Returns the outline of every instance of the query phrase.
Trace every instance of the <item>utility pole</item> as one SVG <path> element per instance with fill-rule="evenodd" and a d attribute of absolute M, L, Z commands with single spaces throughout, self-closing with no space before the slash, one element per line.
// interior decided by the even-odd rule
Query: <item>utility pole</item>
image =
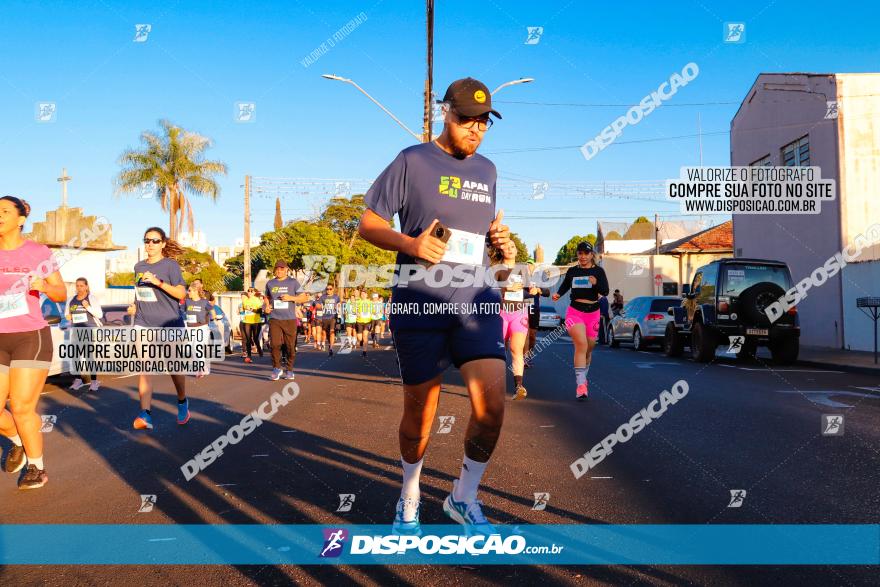
<path fill-rule="evenodd" d="M 244 188 L 244 225 L 243 238 L 244 242 L 243 261 L 243 286 L 245 290 L 252 286 L 251 265 L 250 232 L 250 176 L 246 174 Z"/>
<path fill-rule="evenodd" d="M 659 222 L 659 214 L 655 213 L 654 225 L 655 229 L 655 255 L 660 255 L 660 245 Z"/>
<path fill-rule="evenodd" d="M 426 143 L 432 141 L 432 97 L 433 75 L 433 46 L 434 12 L 434 0 L 426 0 L 427 24 L 427 68 L 424 93 L 424 107 L 423 130 L 422 142 Z"/>

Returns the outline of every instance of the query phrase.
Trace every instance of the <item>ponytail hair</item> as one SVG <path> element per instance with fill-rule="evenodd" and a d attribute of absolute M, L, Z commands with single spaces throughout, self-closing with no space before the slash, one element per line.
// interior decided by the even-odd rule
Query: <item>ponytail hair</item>
<path fill-rule="evenodd" d="M 159 234 L 166 246 L 162 250 L 162 255 L 168 258 L 175 259 L 184 253 L 184 250 L 182 246 L 174 240 L 168 238 L 165 232 L 162 228 L 153 226 L 155 227 L 150 227 L 145 231 L 144 236 L 150 232 L 155 232 Z"/>
<path fill-rule="evenodd" d="M 31 208 L 27 201 L 23 199 L 14 196 L 8 195 L 7 196 L 3 196 L 0 200 L 8 201 L 12 203 L 18 212 L 19 216 L 27 218 L 31 212 Z M 19 227 L 23 231 L 23 225 Z"/>

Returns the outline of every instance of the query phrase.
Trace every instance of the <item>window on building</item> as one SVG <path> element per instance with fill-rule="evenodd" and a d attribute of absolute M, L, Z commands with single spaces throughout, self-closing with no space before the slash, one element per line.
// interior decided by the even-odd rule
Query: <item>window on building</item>
<path fill-rule="evenodd" d="M 750 166 L 773 166 L 770 158 L 770 154 L 768 154 L 763 157 L 751 163 Z"/>
<path fill-rule="evenodd" d="M 810 159 L 809 140 L 808 136 L 805 136 L 787 145 L 782 148 L 782 164 L 785 166 L 810 166 Z"/>

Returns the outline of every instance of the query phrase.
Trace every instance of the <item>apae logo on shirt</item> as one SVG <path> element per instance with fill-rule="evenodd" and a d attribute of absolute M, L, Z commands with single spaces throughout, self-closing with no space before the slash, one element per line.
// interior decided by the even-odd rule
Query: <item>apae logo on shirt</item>
<path fill-rule="evenodd" d="M 466 180 L 462 181 L 461 177 L 451 176 L 440 176 L 439 192 L 440 194 L 465 201 L 470 201 L 484 203 L 492 203 L 488 185 L 478 181 Z"/>
<path fill-rule="evenodd" d="M 461 178 L 454 176 L 440 176 L 439 192 L 440 194 L 447 195 L 452 198 L 457 198 L 461 187 Z"/>

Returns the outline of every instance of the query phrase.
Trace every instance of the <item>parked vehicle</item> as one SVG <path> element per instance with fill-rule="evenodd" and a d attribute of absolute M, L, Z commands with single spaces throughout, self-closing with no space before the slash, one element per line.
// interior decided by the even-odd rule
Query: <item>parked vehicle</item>
<path fill-rule="evenodd" d="M 554 329 L 560 326 L 562 322 L 562 318 L 554 306 L 550 305 L 541 305 L 539 308 L 540 315 L 539 316 L 539 329 L 549 328 L 550 329 Z"/>
<path fill-rule="evenodd" d="M 772 323 L 765 312 L 766 308 L 785 294 L 793 286 L 790 271 L 786 263 L 780 261 L 739 258 L 729 258 L 714 261 L 698 269 L 691 284 L 684 284 L 681 305 L 670 309 L 673 320 L 667 324 L 663 347 L 668 356 L 680 356 L 685 345 L 689 346 L 694 361 L 707 362 L 713 359 L 718 345 L 732 343 L 731 336 L 743 336 L 742 345 L 737 355 L 740 360 L 753 358 L 759 346 L 768 346 L 774 361 L 783 364 L 794 362 L 798 357 L 800 329 L 796 306 L 792 308 Z"/>
<path fill-rule="evenodd" d="M 626 303 L 620 313 L 612 318 L 607 329 L 607 339 L 610 346 L 616 349 L 622 343 L 631 343 L 634 350 L 642 350 L 651 344 L 662 344 L 664 339 L 666 326 L 672 319 L 667 310 L 680 304 L 682 299 L 672 296 L 641 296 L 633 299 Z"/>

